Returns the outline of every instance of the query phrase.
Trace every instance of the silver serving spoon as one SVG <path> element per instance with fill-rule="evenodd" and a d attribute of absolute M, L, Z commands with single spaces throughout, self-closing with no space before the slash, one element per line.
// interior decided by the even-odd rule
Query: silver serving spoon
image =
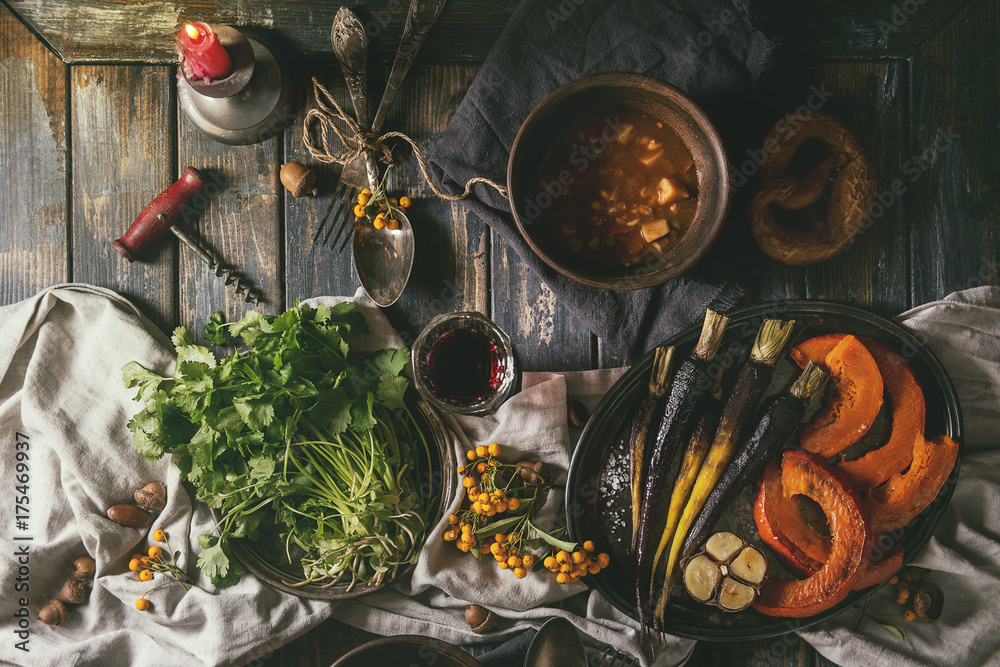
<path fill-rule="evenodd" d="M 411 272 L 414 258 L 413 232 L 408 218 L 399 211 L 394 216 L 400 224 L 395 231 L 386 226 L 379 230 L 370 225 L 356 225 L 353 238 L 352 251 L 359 280 L 370 297 L 382 308 L 393 304 L 403 292 Z M 359 124 L 363 127 L 369 126 L 367 86 L 367 42 L 363 25 L 349 9 L 342 7 L 338 12 L 331 31 L 331 42 L 346 79 Z M 401 40 L 385 91 L 370 128 L 374 134 L 379 132 L 404 78 L 427 34 L 442 10 L 446 0 L 412 0 Z M 375 190 L 379 182 L 378 166 L 370 152 L 365 152 L 366 169 L 371 189 Z"/>
<path fill-rule="evenodd" d="M 587 660 L 583 645 L 577 630 L 571 622 L 562 617 L 554 617 L 543 624 L 531 642 L 525 657 L 524 667 L 586 667 Z"/>

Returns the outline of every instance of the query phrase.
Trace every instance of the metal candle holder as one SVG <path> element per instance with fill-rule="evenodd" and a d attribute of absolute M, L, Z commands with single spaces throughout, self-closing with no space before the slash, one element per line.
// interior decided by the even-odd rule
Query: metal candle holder
<path fill-rule="evenodd" d="M 292 89 L 290 77 L 273 49 L 261 42 L 256 36 L 250 37 L 231 26 L 211 26 L 233 61 L 235 67 L 229 76 L 206 83 L 202 78 L 190 82 L 181 72 L 178 77 L 178 92 L 181 108 L 199 130 L 218 142 L 234 145 L 243 145 L 257 143 L 270 137 L 287 125 L 292 115 Z"/>

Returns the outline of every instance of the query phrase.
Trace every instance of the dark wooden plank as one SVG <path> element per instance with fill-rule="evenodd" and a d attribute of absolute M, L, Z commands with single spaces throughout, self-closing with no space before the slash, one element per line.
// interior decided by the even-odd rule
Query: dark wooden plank
<path fill-rule="evenodd" d="M 588 329 L 570 313 L 533 271 L 529 269 L 498 235 L 492 234 L 491 272 L 492 276 L 492 318 L 510 335 L 523 370 L 546 370 L 557 371 L 584 370 L 595 367 L 595 344 Z"/>
<path fill-rule="evenodd" d="M 878 204 L 874 206 L 867 227 L 848 250 L 830 261 L 804 270 L 807 297 L 839 301 L 864 308 L 885 316 L 895 315 L 910 306 L 908 293 L 909 249 L 909 213 L 898 193 L 908 180 L 903 170 L 909 133 L 907 124 L 908 78 L 909 70 L 907 61 L 894 60 L 873 62 L 840 62 L 821 64 L 816 70 L 816 80 L 833 93 L 823 109 L 845 124 L 859 140 L 874 165 L 878 180 Z"/>
<path fill-rule="evenodd" d="M 68 124 L 67 69 L 6 7 L 0 6 L 0 138 L 0 238 L 0 303 L 15 303 L 51 284 L 65 281 L 68 277 L 67 233 Z"/>
<path fill-rule="evenodd" d="M 408 213 L 415 230 L 416 255 L 410 282 L 399 302 L 384 311 L 406 340 L 411 341 L 435 314 L 459 310 L 477 310 L 488 313 L 487 252 L 488 240 L 483 223 L 466 217 L 463 207 L 436 199 L 419 173 L 416 163 L 407 147 L 401 145 L 396 149 L 397 163 L 390 175 L 390 192 L 396 197 L 406 194 L 414 203 Z M 297 199 L 289 196 L 285 199 L 286 218 L 287 292 L 289 301 L 321 294 L 351 295 L 359 285 L 348 248 L 341 255 L 332 249 L 313 244 L 312 240 L 337 182 L 339 168 L 318 166 L 320 196 Z M 387 128 L 403 131 L 419 143 L 425 152 L 432 137 L 444 129 L 451 110 L 471 81 L 476 68 L 457 65 L 434 65 L 411 72 L 387 121 Z M 286 159 L 312 163 L 303 146 L 301 117 L 285 140 Z M 342 78 L 336 67 L 321 68 L 316 75 L 344 105 L 348 104 Z"/>
<path fill-rule="evenodd" d="M 244 277 L 262 299 L 256 308 L 265 313 L 277 313 L 284 309 L 282 228 L 282 192 L 278 180 L 278 137 L 272 137 L 260 143 L 248 146 L 230 146 L 216 142 L 200 133 L 181 111 L 177 113 L 178 171 L 190 165 L 200 170 L 211 185 L 206 188 L 207 207 L 183 221 L 184 228 L 227 265 Z M 241 317 L 254 306 L 248 303 L 190 251 L 182 247 L 179 259 L 179 320 L 200 336 L 211 313 L 222 310 L 229 321 Z"/>
<path fill-rule="evenodd" d="M 758 26 L 779 43 L 781 51 L 821 58 L 856 58 L 909 57 L 956 14 L 962 3 L 954 0 L 844 0 L 803 3 L 790 3 L 779 0 L 759 0 L 750 6 Z M 704 28 L 712 38 L 726 29 L 721 17 L 718 21 L 708 22 Z"/>
<path fill-rule="evenodd" d="M 152 199 L 176 179 L 172 168 L 175 145 L 172 128 L 174 75 L 171 67 L 105 66 L 74 66 L 71 76 L 72 110 L 72 234 L 73 280 L 110 287 L 138 303 L 159 327 L 169 329 L 176 321 L 176 242 L 165 238 L 155 243 L 130 264 L 113 249 L 111 242 L 122 235 L 132 221 Z"/>
<path fill-rule="evenodd" d="M 182 22 L 199 20 L 214 24 L 226 24 L 270 30 L 288 42 L 299 52 L 312 58 L 333 59 L 329 39 L 330 26 L 341 3 L 317 3 L 310 0 L 287 0 L 278 3 L 267 0 L 245 0 L 235 3 L 224 0 L 185 0 L 181 2 L 108 2 L 104 0 L 6 0 L 12 9 L 33 27 L 66 62 L 122 61 L 168 63 L 176 62 L 174 38 Z M 452 0 L 444 9 L 437 25 L 429 37 L 421 58 L 429 58 L 436 62 L 482 62 L 511 14 L 513 2 L 484 0 Z M 372 45 L 371 54 L 374 59 L 391 62 L 398 44 L 409 5 L 408 0 L 360 0 L 350 5 L 365 22 Z"/>
<path fill-rule="evenodd" d="M 940 298 L 951 292 L 985 284 L 998 284 L 997 268 L 1000 257 L 1000 194 L 995 186 L 1000 178 L 1000 154 L 995 150 L 1000 140 L 1000 128 L 997 123 L 1000 107 L 995 85 L 1000 75 L 1000 1 L 986 0 L 969 4 L 946 29 L 929 42 L 912 63 L 912 141 L 904 170 L 909 195 L 908 210 L 912 211 L 912 296 L 914 305 Z"/>
<path fill-rule="evenodd" d="M 301 102 L 298 116 L 293 126 L 284 133 L 283 151 L 285 161 L 296 161 L 309 166 L 317 172 L 317 196 L 308 195 L 297 199 L 285 191 L 284 196 L 286 273 L 286 302 L 322 295 L 352 295 L 359 284 L 354 269 L 349 248 L 342 254 L 312 241 L 333 196 L 341 169 L 338 165 L 326 165 L 312 160 L 304 146 L 302 125 L 307 108 L 313 105 L 311 84 L 302 88 L 309 91 L 308 98 Z M 334 96 L 345 109 L 351 108 L 345 85 L 338 65 L 315 68 L 312 73 Z"/>

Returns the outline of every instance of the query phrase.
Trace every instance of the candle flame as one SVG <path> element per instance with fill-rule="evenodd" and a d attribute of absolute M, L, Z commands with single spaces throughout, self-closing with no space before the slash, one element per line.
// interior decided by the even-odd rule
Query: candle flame
<path fill-rule="evenodd" d="M 198 38 L 201 34 L 199 30 L 196 26 L 189 24 L 185 24 L 184 28 L 188 36 L 193 40 Z"/>

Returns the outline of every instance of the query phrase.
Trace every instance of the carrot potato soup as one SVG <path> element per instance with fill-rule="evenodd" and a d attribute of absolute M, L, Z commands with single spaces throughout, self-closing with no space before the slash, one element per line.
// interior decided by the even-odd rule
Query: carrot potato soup
<path fill-rule="evenodd" d="M 642 261 L 650 252 L 663 253 L 677 244 L 694 217 L 697 206 L 697 175 L 691 153 L 672 129 L 654 118 L 638 111 L 599 112 L 585 117 L 568 128 L 543 159 L 540 171 L 552 203 L 539 216 L 558 241 L 583 259 L 614 267 L 628 267 Z"/>

